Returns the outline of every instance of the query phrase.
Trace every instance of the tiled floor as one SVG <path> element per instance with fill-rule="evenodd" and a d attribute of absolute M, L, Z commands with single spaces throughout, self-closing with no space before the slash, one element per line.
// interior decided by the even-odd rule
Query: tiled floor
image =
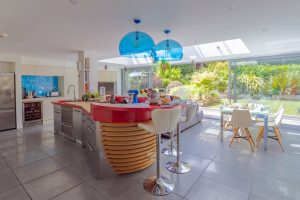
<path fill-rule="evenodd" d="M 163 175 L 170 178 L 176 185 L 173 193 L 163 197 L 155 197 L 145 192 L 142 187 L 142 182 L 147 176 L 155 174 L 155 165 L 138 173 L 101 180 L 95 179 L 95 168 L 93 156 L 76 144 L 62 137 L 53 134 L 52 124 L 47 124 L 41 127 L 33 127 L 20 130 L 0 132 L 0 200 L 26 200 L 30 199 L 39 200 L 53 199 L 58 200 L 97 200 L 111 199 L 130 200 L 139 200 L 164 199 L 175 200 L 179 199 L 192 200 L 278 200 L 288 199 L 293 200 L 300 199 L 300 127 L 282 126 L 283 139 L 285 143 L 285 152 L 283 153 L 275 141 L 269 140 L 269 149 L 268 153 L 258 148 L 253 154 L 247 142 L 234 143 L 230 150 L 228 146 L 228 140 L 231 132 L 226 133 L 225 141 L 221 143 L 217 137 L 219 130 L 219 122 L 211 119 L 204 119 L 201 123 L 182 133 L 182 159 L 192 164 L 193 168 L 190 173 L 179 175 L 170 173 L 162 167 Z M 162 156 L 163 165 L 173 158 Z M 257 132 L 252 128 L 253 136 Z"/>

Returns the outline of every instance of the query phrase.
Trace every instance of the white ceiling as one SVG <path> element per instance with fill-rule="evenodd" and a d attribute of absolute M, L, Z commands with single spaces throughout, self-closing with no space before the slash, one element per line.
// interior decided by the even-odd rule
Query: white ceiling
<path fill-rule="evenodd" d="M 294 0 L 172 0 L 78 0 L 76 5 L 70 3 L 70 0 L 0 0 L 0 33 L 8 33 L 8 38 L 0 38 L 0 53 L 11 54 L 74 62 L 77 58 L 76 51 L 83 50 L 93 59 L 97 60 L 118 57 L 118 44 L 123 35 L 135 29 L 131 19 L 138 17 L 142 19 L 140 30 L 147 32 L 158 42 L 164 38 L 163 30 L 167 28 L 172 30 L 170 38 L 177 40 L 184 46 L 241 38 L 252 53 L 241 56 L 245 57 L 263 55 L 282 54 L 300 52 L 300 0 Z M 236 55 L 229 58 L 236 58 L 242 55 Z"/>

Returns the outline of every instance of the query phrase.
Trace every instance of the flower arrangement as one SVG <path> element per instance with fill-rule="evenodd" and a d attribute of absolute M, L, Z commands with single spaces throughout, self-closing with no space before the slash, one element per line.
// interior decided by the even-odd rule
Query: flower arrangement
<path fill-rule="evenodd" d="M 157 97 L 158 92 L 152 88 L 148 88 L 150 89 L 141 89 L 140 92 L 141 96 L 142 95 L 146 94 L 149 99 L 153 99 Z"/>

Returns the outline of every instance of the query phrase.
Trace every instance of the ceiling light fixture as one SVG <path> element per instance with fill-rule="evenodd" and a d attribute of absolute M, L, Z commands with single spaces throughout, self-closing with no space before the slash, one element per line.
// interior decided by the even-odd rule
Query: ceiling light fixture
<path fill-rule="evenodd" d="M 8 36 L 8 34 L 6 33 L 0 33 L 0 38 L 7 38 Z"/>
<path fill-rule="evenodd" d="M 134 58 L 141 57 L 150 57 L 152 54 L 153 49 L 155 46 L 154 40 L 146 33 L 139 31 L 138 26 L 141 22 L 141 20 L 139 19 L 134 19 L 134 23 L 136 24 L 137 28 L 137 30 L 129 33 L 124 36 L 121 40 L 119 44 L 119 52 L 121 56 L 126 57 L 136 57 Z"/>
<path fill-rule="evenodd" d="M 166 34 L 166 40 L 164 40 L 158 43 L 155 48 L 154 55 L 154 60 L 157 61 L 177 61 L 182 60 L 183 56 L 183 49 L 182 47 L 177 41 L 168 39 L 168 36 L 171 31 L 167 29 L 163 32 Z"/>
<path fill-rule="evenodd" d="M 77 0 L 69 0 L 71 4 L 75 5 L 79 2 Z"/>

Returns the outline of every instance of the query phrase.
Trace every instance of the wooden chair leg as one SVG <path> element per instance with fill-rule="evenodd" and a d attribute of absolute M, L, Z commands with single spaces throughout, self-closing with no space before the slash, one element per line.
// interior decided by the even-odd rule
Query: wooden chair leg
<path fill-rule="evenodd" d="M 259 127 L 258 135 L 256 141 L 257 142 L 258 142 L 260 137 L 261 137 L 261 133 L 262 134 L 264 129 L 262 128 L 264 127 Z"/>
<path fill-rule="evenodd" d="M 255 145 L 253 141 L 252 137 L 248 128 L 245 128 L 245 133 L 246 131 L 247 138 L 252 150 L 253 153 L 254 151 L 254 147 Z"/>
<path fill-rule="evenodd" d="M 281 138 L 280 135 L 281 135 L 280 131 L 278 127 L 275 127 L 274 130 L 275 134 L 277 138 L 277 140 L 283 152 L 284 152 L 284 151 Z"/>
<path fill-rule="evenodd" d="M 282 135 L 279 127 L 276 127 L 277 130 L 282 141 Z"/>
<path fill-rule="evenodd" d="M 239 128 L 235 128 L 234 131 L 233 136 L 230 143 L 229 148 L 230 148 L 234 140 L 236 135 L 237 135 Z"/>
<path fill-rule="evenodd" d="M 257 140 L 256 146 L 259 147 L 260 144 L 262 139 L 264 136 L 264 127 L 260 127 L 262 128 L 261 132 L 258 137 Z"/>

